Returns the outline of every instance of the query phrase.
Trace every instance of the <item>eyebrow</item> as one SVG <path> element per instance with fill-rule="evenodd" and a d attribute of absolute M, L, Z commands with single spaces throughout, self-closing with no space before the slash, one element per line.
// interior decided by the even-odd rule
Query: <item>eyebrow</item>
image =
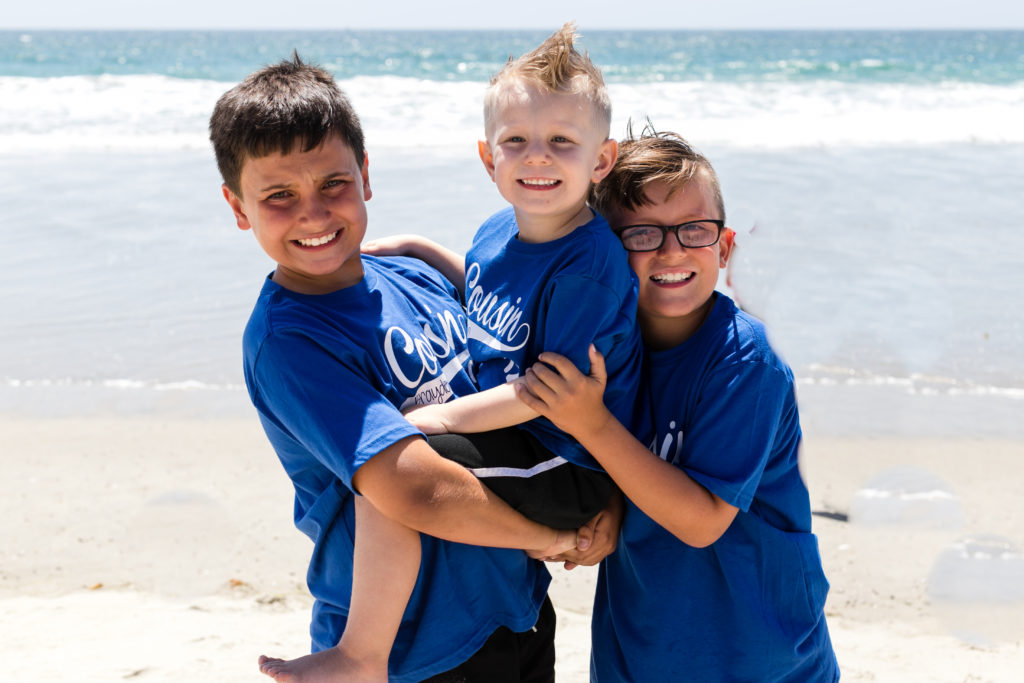
<path fill-rule="evenodd" d="M 270 191 L 277 191 L 290 189 L 293 184 L 283 183 L 275 183 L 265 186 L 258 190 L 259 193 L 264 193 Z M 335 171 L 324 176 L 321 182 L 339 178 L 353 178 L 354 176 L 349 171 Z"/>
<path fill-rule="evenodd" d="M 258 190 L 259 193 L 264 193 L 273 190 L 275 191 L 284 189 L 288 189 L 290 186 L 286 184 L 281 183 L 277 183 L 263 187 Z"/>

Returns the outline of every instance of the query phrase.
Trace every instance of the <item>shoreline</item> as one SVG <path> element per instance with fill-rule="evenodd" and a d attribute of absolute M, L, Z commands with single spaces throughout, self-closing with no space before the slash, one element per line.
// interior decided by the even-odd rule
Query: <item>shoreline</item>
<path fill-rule="evenodd" d="M 255 660 L 260 653 L 289 657 L 307 652 L 310 599 L 303 580 L 311 545 L 291 524 L 292 491 L 255 418 L 182 419 L 153 416 L 69 418 L 0 417 L 6 445 L 4 467 L 11 483 L 2 503 L 0 527 L 6 542 L 0 552 L 0 638 L 16 653 L 11 680 L 180 680 L 259 681 Z M 814 524 L 831 589 L 825 612 L 845 681 L 1013 681 L 1024 653 L 1024 598 L 995 605 L 983 602 L 937 605 L 929 595 L 929 579 L 941 554 L 962 538 L 1002 538 L 1019 550 L 1024 544 L 1024 516 L 1013 475 L 1024 455 L 1024 442 L 1008 439 L 843 438 L 807 436 L 801 466 L 811 496 Z M 961 511 L 961 524 L 867 524 L 849 520 L 852 500 L 865 483 L 896 466 L 919 468 L 947 484 Z M 553 570 L 552 599 L 558 612 L 558 680 L 585 681 L 589 659 L 589 614 L 596 569 Z M 963 627 L 971 627 L 991 640 L 965 639 Z"/>

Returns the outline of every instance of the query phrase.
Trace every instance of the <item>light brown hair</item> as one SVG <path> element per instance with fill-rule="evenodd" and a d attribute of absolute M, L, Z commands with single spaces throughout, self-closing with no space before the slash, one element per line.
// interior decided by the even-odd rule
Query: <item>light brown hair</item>
<path fill-rule="evenodd" d="M 708 181 L 720 220 L 725 220 L 725 209 L 719 180 L 709 160 L 678 134 L 668 131 L 657 131 L 649 120 L 637 137 L 629 125 L 626 138 L 619 142 L 617 159 L 610 173 L 591 189 L 590 204 L 599 213 L 606 215 L 618 208 L 632 210 L 651 203 L 645 191 L 650 184 L 660 182 L 670 187 L 669 198 L 699 174 Z"/>

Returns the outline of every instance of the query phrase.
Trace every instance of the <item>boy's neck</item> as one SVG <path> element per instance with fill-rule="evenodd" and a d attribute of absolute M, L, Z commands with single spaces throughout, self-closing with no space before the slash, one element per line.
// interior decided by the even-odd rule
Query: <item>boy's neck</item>
<path fill-rule="evenodd" d="M 361 257 L 346 263 L 344 267 L 328 275 L 316 276 L 296 272 L 278 265 L 271 277 L 272 281 L 283 288 L 296 293 L 307 295 L 320 295 L 329 294 L 352 286 L 363 280 L 364 274 Z"/>
<path fill-rule="evenodd" d="M 549 216 L 538 216 L 522 213 L 514 207 L 517 223 L 518 231 L 517 240 L 528 243 L 542 243 L 554 241 L 571 233 L 578 227 L 584 225 L 594 218 L 594 213 L 584 201 L 576 210 L 569 214 L 561 214 Z"/>
<path fill-rule="evenodd" d="M 671 318 L 647 315 L 643 309 L 638 310 L 638 323 L 640 327 L 644 343 L 650 350 L 661 351 L 677 347 L 693 337 L 706 321 L 718 297 L 717 290 L 704 303 L 689 315 Z"/>

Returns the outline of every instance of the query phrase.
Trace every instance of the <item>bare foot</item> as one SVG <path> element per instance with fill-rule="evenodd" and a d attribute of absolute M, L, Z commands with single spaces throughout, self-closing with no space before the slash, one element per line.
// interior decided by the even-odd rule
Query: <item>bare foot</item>
<path fill-rule="evenodd" d="M 352 660 L 340 648 L 335 647 L 291 660 L 272 658 L 261 655 L 259 659 L 259 668 L 262 673 L 281 683 L 387 683 L 387 671 L 386 660 L 382 665 Z"/>

